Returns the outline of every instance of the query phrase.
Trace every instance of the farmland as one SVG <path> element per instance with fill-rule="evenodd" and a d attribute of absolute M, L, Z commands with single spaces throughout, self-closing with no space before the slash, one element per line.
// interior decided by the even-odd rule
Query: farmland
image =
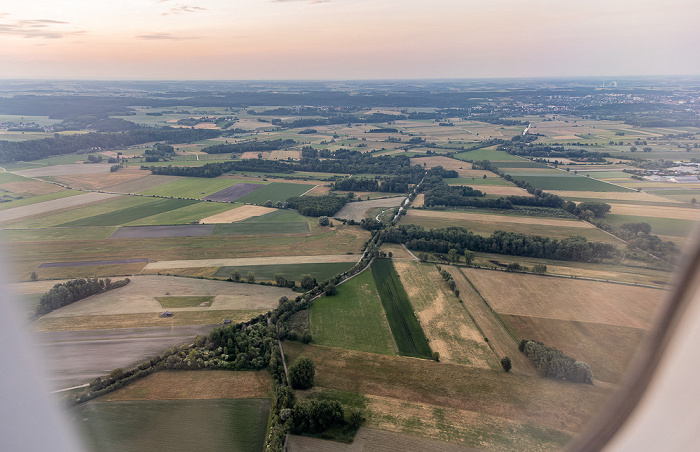
<path fill-rule="evenodd" d="M 383 306 L 395 341 L 400 354 L 426 358 L 431 358 L 432 351 L 419 322 L 415 315 L 413 307 L 394 268 L 391 260 L 377 260 L 371 266 L 373 278 Z"/>
<path fill-rule="evenodd" d="M 269 401 L 257 399 L 242 399 L 238 400 L 171 400 L 108 402 L 98 401 L 76 407 L 71 413 L 74 425 L 81 432 L 92 450 L 144 450 L 163 451 L 186 448 L 204 448 L 212 450 L 225 449 L 244 452 L 261 448 L 265 437 L 265 427 L 269 409 Z M 149 434 L 155 425 L 160 433 L 156 436 Z"/>
<path fill-rule="evenodd" d="M 441 361 L 458 363 L 476 367 L 495 369 L 499 366 L 497 359 L 484 340 L 484 336 L 478 329 L 468 312 L 458 298 L 449 291 L 436 268 L 432 265 L 413 262 L 402 262 L 394 261 L 394 265 L 411 302 L 432 349 L 440 354 Z"/>
<path fill-rule="evenodd" d="M 0 174 L 0 233 L 14 259 L 6 271 L 28 322 L 42 294 L 60 281 L 89 277 L 130 278 L 129 285 L 95 294 L 30 320 L 57 390 L 86 383 L 121 367 L 126 374 L 167 351 L 165 368 L 72 409 L 91 446 L 108 450 L 197 448 L 261 450 L 274 390 L 283 378 L 280 352 L 289 366 L 303 354 L 317 366 L 313 388 L 293 391 L 297 400 L 337 400 L 346 407 L 365 409 L 357 444 L 322 443 L 318 437 L 342 439 L 339 426 L 314 436 L 291 436 L 289 450 L 378 449 L 433 450 L 561 450 L 588 424 L 614 392 L 659 313 L 678 270 L 673 259 L 691 244 L 690 233 L 699 218 L 700 184 L 689 182 L 697 171 L 700 128 L 683 125 L 694 118 L 696 86 L 620 79 L 620 87 L 594 86 L 598 81 L 527 80 L 270 82 L 112 82 L 84 87 L 68 80 L 55 87 L 76 105 L 47 115 L 8 115 L 10 122 L 31 117 L 57 132 L 1 132 L 0 156 L 7 159 Z M 539 340 L 591 366 L 593 385 L 543 378 L 517 346 L 521 339 Z M 575 251 L 559 255 L 528 252 L 545 246 L 517 233 L 555 241 L 580 235 L 602 250 L 586 261 L 531 258 L 534 254 L 576 259 Z M 22 84 L 14 108 L 53 109 L 50 89 L 38 90 L 33 82 Z M 400 229 L 411 224 L 427 229 L 464 228 L 474 233 L 466 243 L 455 229 L 409 241 Z M 608 203 L 611 212 L 595 217 L 594 206 L 574 206 L 563 201 Z M 324 209 L 327 194 L 348 198 L 341 210 Z M 279 421 L 293 411 L 271 415 L 269 434 L 288 428 Z M 488 246 L 494 231 L 508 232 L 508 246 Z M 322 207 L 315 210 L 291 209 L 291 196 Z M 335 191 L 333 184 L 346 177 L 356 178 L 347 185 L 358 190 Z M 98 119 L 123 130 L 101 132 L 90 123 Z M 12 103 L 12 81 L 0 97 L 0 108 Z M 307 273 L 317 281 L 311 292 L 299 284 Z M 58 394 L 73 402 L 76 394 L 94 390 L 78 388 Z M 457 186 L 470 186 L 486 195 L 472 198 Z M 77 134 L 90 133 L 91 141 L 72 143 Z M 148 436 L 156 428 L 170 436 L 162 440 Z M 442 205 L 433 203 L 438 192 L 446 193 Z M 136 136 L 127 146 L 111 141 Z M 588 246 L 565 240 L 570 250 Z M 439 166 L 456 174 L 428 170 Z"/>
<path fill-rule="evenodd" d="M 309 312 L 309 316 L 312 334 L 315 342 L 321 345 L 376 353 L 393 355 L 397 352 L 389 325 L 383 311 L 382 304 L 370 271 L 365 271 L 338 288 L 338 294 L 331 297 L 322 297 L 313 304 Z"/>

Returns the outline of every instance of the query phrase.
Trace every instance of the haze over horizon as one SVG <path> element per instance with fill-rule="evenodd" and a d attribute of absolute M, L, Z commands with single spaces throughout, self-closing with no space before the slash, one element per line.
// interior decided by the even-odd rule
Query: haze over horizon
<path fill-rule="evenodd" d="M 499 78 L 700 74 L 700 61 L 692 57 L 694 45 L 700 41 L 697 19 L 700 15 L 700 4 L 693 0 L 595 0 L 571 4 L 550 0 L 481 2 L 457 0 L 426 2 L 418 0 L 391 0 L 371 2 L 364 0 L 240 0 L 234 3 L 221 0 L 125 0 L 118 2 L 71 0 L 61 2 L 38 0 L 28 3 L 5 5 L 0 17 L 0 78 L 215 80 L 339 80 L 368 79 Z"/>

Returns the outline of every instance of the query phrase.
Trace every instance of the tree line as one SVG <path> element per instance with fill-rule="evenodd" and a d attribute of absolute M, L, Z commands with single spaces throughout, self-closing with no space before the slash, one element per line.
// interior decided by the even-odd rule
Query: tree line
<path fill-rule="evenodd" d="M 222 133 L 216 130 L 200 129 L 176 129 L 172 128 L 154 129 L 142 128 L 138 129 L 115 133 L 105 133 L 93 132 L 84 134 L 62 135 L 57 135 L 52 138 L 22 141 L 0 141 L 0 164 L 19 160 L 26 161 L 35 160 L 53 156 L 95 149 L 115 149 L 133 145 L 157 141 L 163 141 L 172 144 L 176 143 L 191 142 L 217 137 Z"/>
<path fill-rule="evenodd" d="M 122 280 L 112 282 L 110 278 L 101 279 L 93 278 L 76 279 L 56 284 L 46 293 L 40 298 L 39 303 L 36 309 L 36 316 L 40 316 L 88 297 L 99 293 L 125 286 L 130 282 L 129 278 Z"/>
<path fill-rule="evenodd" d="M 236 143 L 218 144 L 202 148 L 202 152 L 210 154 L 221 154 L 226 153 L 239 154 L 247 152 L 258 152 L 271 151 L 288 148 L 298 144 L 295 140 L 289 139 L 275 139 L 273 140 L 266 140 L 264 141 L 252 140 Z"/>
<path fill-rule="evenodd" d="M 375 179 L 360 178 L 354 177 L 349 177 L 338 180 L 331 184 L 331 189 L 334 190 L 356 192 L 354 191 L 369 192 L 407 193 L 409 185 L 405 178 L 399 177 Z"/>
<path fill-rule="evenodd" d="M 496 231 L 488 237 L 484 237 L 461 227 L 438 228 L 427 230 L 422 227 L 414 225 L 401 225 L 390 227 L 381 232 L 380 237 L 382 241 L 392 243 L 402 243 L 412 250 L 447 254 L 451 248 L 462 254 L 467 250 L 479 252 L 571 261 L 588 262 L 598 261 L 602 259 L 615 257 L 617 253 L 615 246 L 608 243 L 588 241 L 585 237 L 575 236 L 559 240 L 547 237 L 535 236 L 512 232 Z"/>

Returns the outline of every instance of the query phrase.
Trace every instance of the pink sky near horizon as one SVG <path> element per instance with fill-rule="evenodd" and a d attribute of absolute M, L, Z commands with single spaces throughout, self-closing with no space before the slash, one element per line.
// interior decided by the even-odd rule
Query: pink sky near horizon
<path fill-rule="evenodd" d="M 0 13 L 0 78 L 217 79 L 316 79 L 439 78 L 686 74 L 700 74 L 700 60 L 694 57 L 700 38 L 700 3 L 693 0 L 592 0 L 576 3 L 551 0 L 513 1 L 434 0 L 430 2 L 415 0 L 299 0 L 285 1 L 263 0 L 123 0 L 119 2 L 76 0 L 34 0 L 25 4 L 7 6 Z"/>

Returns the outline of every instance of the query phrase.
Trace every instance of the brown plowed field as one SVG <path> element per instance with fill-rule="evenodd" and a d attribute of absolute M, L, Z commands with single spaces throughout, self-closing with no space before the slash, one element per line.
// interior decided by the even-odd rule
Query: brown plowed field
<path fill-rule="evenodd" d="M 63 188 L 51 183 L 29 180 L 31 181 L 9 182 L 11 183 L 0 184 L 0 190 L 4 190 L 9 192 L 27 196 L 34 196 L 58 192 L 64 190 Z"/>
<path fill-rule="evenodd" d="M 460 297 L 463 301 L 464 306 L 484 336 L 488 340 L 488 344 L 499 361 L 506 356 L 511 358 L 513 372 L 532 374 L 536 373 L 534 367 L 518 349 L 518 343 L 508 332 L 505 327 L 465 276 L 457 267 L 448 267 L 448 271 L 451 273 L 460 292 Z"/>
<path fill-rule="evenodd" d="M 476 288 L 496 312 L 503 314 L 539 317 L 552 319 L 599 323 L 645 329 L 650 327 L 666 294 L 663 290 L 610 283 L 488 270 L 464 268 L 463 272 L 472 282 Z"/>
<path fill-rule="evenodd" d="M 165 184 L 179 180 L 182 177 L 176 176 L 152 175 L 140 170 L 141 177 L 113 185 L 104 186 L 104 191 L 120 193 L 125 193 L 134 194 L 149 190 Z"/>

